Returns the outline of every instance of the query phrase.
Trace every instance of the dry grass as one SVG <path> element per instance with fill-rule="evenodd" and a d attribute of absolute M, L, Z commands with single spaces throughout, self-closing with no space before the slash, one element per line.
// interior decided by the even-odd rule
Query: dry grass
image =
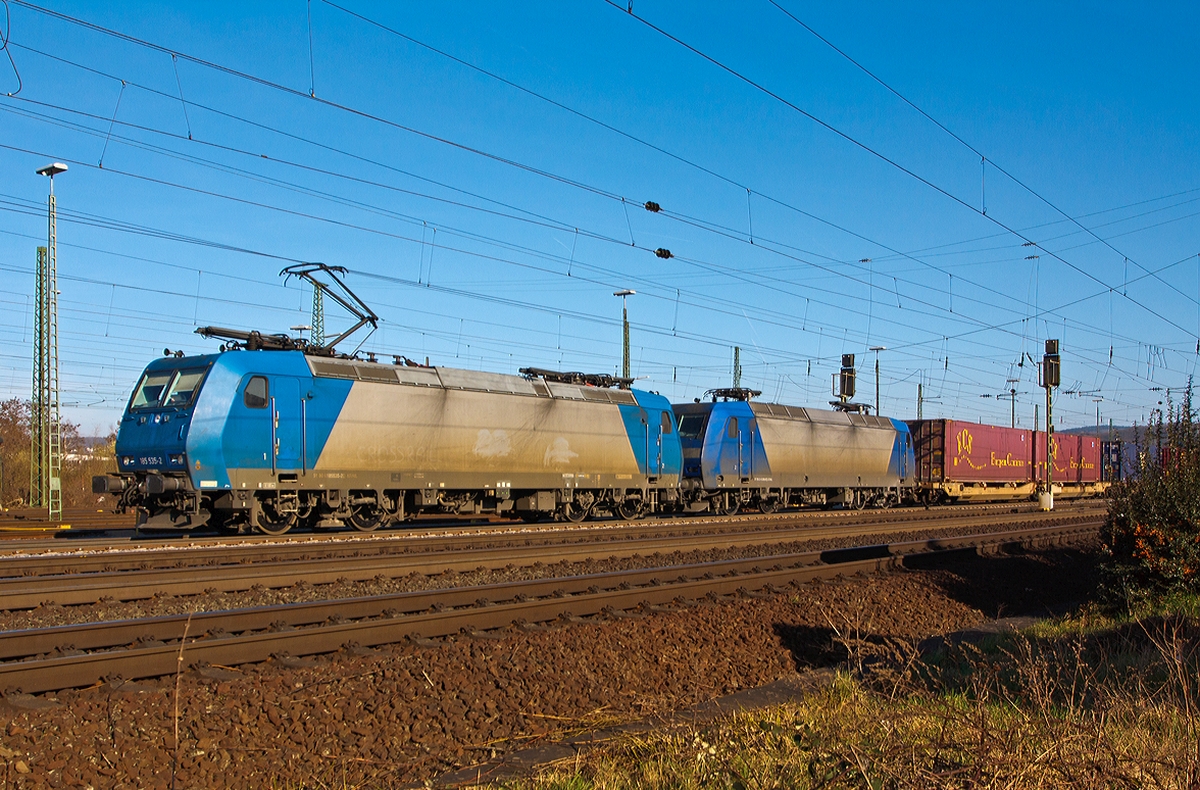
<path fill-rule="evenodd" d="M 837 637 L 851 657 L 835 685 L 796 704 L 734 717 L 706 727 L 630 738 L 506 786 L 513 788 L 870 788 L 1155 788 L 1189 790 L 1200 788 L 1200 620 L 1188 616 L 1160 614 L 1138 620 L 1113 621 L 1093 613 L 976 646 L 957 646 L 924 661 L 904 642 L 864 638 L 850 629 Z"/>

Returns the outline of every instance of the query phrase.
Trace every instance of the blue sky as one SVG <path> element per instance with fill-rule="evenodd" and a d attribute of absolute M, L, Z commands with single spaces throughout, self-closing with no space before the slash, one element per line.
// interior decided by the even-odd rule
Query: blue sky
<path fill-rule="evenodd" d="M 7 53 L 0 62 L 0 398 L 29 396 L 34 250 L 45 234 L 46 180 L 33 171 L 54 159 L 72 168 L 58 178 L 61 395 L 66 417 L 99 434 L 114 424 L 142 367 L 166 348 L 199 353 L 217 348 L 193 329 L 212 324 L 279 332 L 309 322 L 310 290 L 277 274 L 293 261 L 320 261 L 349 268 L 348 283 L 384 320 L 361 350 L 508 373 L 524 365 L 612 373 L 620 367 L 620 302 L 612 291 L 631 288 L 632 373 L 677 402 L 730 383 L 736 345 L 745 383 L 784 403 L 824 405 L 842 352 L 859 355 L 859 400 L 874 401 L 873 346 L 880 346 L 882 412 L 911 419 L 922 384 L 925 414 L 1007 424 L 1013 386 L 1019 423 L 1028 426 L 1042 394 L 1025 353 L 1039 359 L 1047 336 L 1063 341 L 1063 385 L 1054 410 L 1060 426 L 1142 422 L 1169 390 L 1182 388 L 1200 360 L 1200 176 L 1195 4 L 938 4 L 675 3 L 663 1 L 550 3 L 121 3 L 51 2 L 45 9 L 8 0 Z M 923 115 L 783 12 L 789 12 L 928 115 Z M 336 330 L 349 320 L 330 308 L 326 326 Z"/>

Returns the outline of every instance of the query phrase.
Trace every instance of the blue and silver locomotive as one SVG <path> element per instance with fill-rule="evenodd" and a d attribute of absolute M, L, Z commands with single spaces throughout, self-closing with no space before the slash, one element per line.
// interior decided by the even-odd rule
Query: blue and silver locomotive
<path fill-rule="evenodd" d="M 694 510 L 704 503 L 713 510 L 731 514 L 747 504 L 765 512 L 796 505 L 876 507 L 898 504 L 911 497 L 913 458 L 911 435 L 905 422 L 848 410 L 825 410 L 750 401 L 757 391 L 738 388 L 711 390 L 712 400 L 675 406 L 684 462 L 680 496 Z"/>
<path fill-rule="evenodd" d="M 268 350 L 272 335 L 255 350 L 226 350 L 214 355 L 163 358 L 148 365 L 121 420 L 116 444 L 118 473 L 94 478 L 95 491 L 117 495 L 123 507 L 136 507 L 146 528 L 189 529 L 209 525 L 279 534 L 298 524 L 367 530 L 404 520 L 420 512 L 513 514 L 533 518 L 552 515 L 575 521 L 598 509 L 630 518 L 665 507 L 678 490 L 682 460 L 671 407 L 663 396 L 629 388 L 627 380 L 528 369 L 520 376 L 414 365 L 398 358 L 396 364 L 308 354 L 301 350 Z"/>

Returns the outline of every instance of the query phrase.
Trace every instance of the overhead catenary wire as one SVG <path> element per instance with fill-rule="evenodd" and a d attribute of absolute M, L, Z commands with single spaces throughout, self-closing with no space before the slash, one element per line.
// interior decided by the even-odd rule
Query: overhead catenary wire
<path fill-rule="evenodd" d="M 822 266 L 790 255 L 786 253 L 776 251 L 777 253 L 796 261 L 817 267 L 839 276 L 844 277 L 856 282 L 864 283 L 870 288 L 876 287 L 874 283 L 869 281 L 864 281 L 841 272 L 834 270 L 827 266 Z M 114 170 L 110 168 L 110 172 L 141 179 L 150 180 L 151 182 L 169 186 L 173 186 L 184 189 L 192 190 L 193 188 L 187 186 L 148 177 L 144 177 L 137 174 L 126 171 Z M 755 278 L 744 276 L 729 267 L 711 266 L 708 268 L 713 271 L 719 271 L 723 270 L 729 272 L 731 275 L 750 283 L 754 282 Z M 288 213 L 294 213 L 291 210 L 273 206 L 257 201 L 249 201 L 250 204 L 266 208 L 270 208 Z M 296 185 L 260 176 L 252 175 L 257 180 L 263 180 L 275 183 L 281 183 L 288 188 L 297 188 Z M 237 201 L 242 201 L 242 199 L 232 196 L 216 193 L 209 190 L 200 190 L 201 193 L 219 197 L 223 197 Z M 765 278 L 773 283 L 772 287 L 791 286 L 790 282 L 776 278 Z M 333 220 L 328 220 L 349 227 L 370 232 L 374 232 L 376 230 L 350 223 L 343 223 Z M 594 233 L 592 237 L 616 243 L 624 243 L 617 240 L 604 237 Z M 421 222 L 422 226 L 426 225 L 426 222 L 413 217 L 401 217 L 413 223 Z M 409 237 L 406 237 L 395 234 L 387 234 L 386 232 L 380 231 L 386 235 L 391 235 L 395 238 L 408 241 L 413 240 Z M 301 212 L 300 216 L 322 220 L 326 219 L 321 217 L 307 213 Z M 476 234 L 467 233 L 460 230 L 458 233 L 467 237 L 478 238 L 480 237 Z M 931 307 L 938 307 L 932 303 L 921 300 L 915 300 Z M 361 207 L 370 208 L 358 201 L 348 201 Z M 304 191 L 313 194 L 319 194 L 323 195 L 326 193 L 318 193 L 306 188 Z M 346 199 L 338 198 L 338 202 L 347 202 Z M 760 244 L 760 248 L 768 249 L 770 248 Z M 245 171 L 235 168 L 238 172 L 245 173 Z M 395 216 L 394 212 L 386 212 L 390 215 Z M 171 155 L 177 155 L 172 152 L 165 152 Z M 695 262 L 695 259 L 684 259 Z M 918 328 L 911 325 L 907 328 Z M 530 250 L 523 250 L 527 252 L 533 252 Z M 87 163 L 81 163 L 84 167 Z M 969 319 L 975 322 L 976 319 Z M 735 235 L 734 240 L 738 240 Z"/>
<path fill-rule="evenodd" d="M 960 206 L 1005 230 L 1025 242 L 1034 242 L 1016 229 L 990 215 L 983 214 L 978 208 L 895 160 L 802 108 L 798 105 L 671 33 L 629 10 L 622 9 L 614 0 L 604 0 L 608 5 L 624 12 L 639 22 L 758 91 L 798 113 L 847 142 L 932 189 Z M 1141 309 L 1191 337 L 1200 340 L 1200 334 L 1185 327 L 1127 294 L 1123 297 Z M 1044 250 L 1048 255 L 1079 274 L 1107 288 L 1108 284 L 1092 273 L 1049 250 Z"/>
<path fill-rule="evenodd" d="M 602 193 L 615 198 L 615 193 L 609 193 L 604 190 L 596 190 L 597 192 Z M 224 67 L 219 67 L 223 70 L 233 73 L 241 74 L 241 72 L 235 72 Z M 149 46 L 161 49 L 165 49 L 157 45 L 147 44 Z M 266 82 L 256 78 L 252 78 L 256 81 L 261 82 Z M 293 90 L 284 88 L 290 92 L 295 93 Z M 91 26 L 91 23 L 83 23 L 87 26 Z M 124 34 L 115 34 L 123 38 Z M 208 63 L 205 61 L 199 61 L 197 62 Z M 532 170 L 536 170 L 536 168 L 531 168 Z M 373 118 L 376 116 L 369 116 Z M 622 198 L 623 204 L 624 206 L 624 201 Z M 701 224 L 697 226 L 704 226 Z M 802 261 L 808 263 L 810 262 Z M 994 289 L 992 289 L 994 293 Z"/>
<path fill-rule="evenodd" d="M 740 181 L 640 137 L 534 90 L 427 43 L 365 15 L 328 0 L 322 2 L 366 23 L 472 70 L 593 124 L 747 192 L 748 211 L 751 187 Z M 890 246 L 799 208 L 786 201 L 759 191 L 760 196 L 773 203 L 837 230 L 938 271 L 939 267 L 917 259 Z M 730 229 L 668 212 L 664 215 L 689 220 L 697 227 L 718 228 L 725 231 Z M 748 224 L 748 242 L 754 245 L 752 215 Z M 1002 297 L 1008 297 L 1003 292 L 972 282 L 974 286 L 993 292 Z"/>
<path fill-rule="evenodd" d="M 367 113 L 336 103 L 320 100 L 325 104 L 357 114 L 419 135 L 482 155 L 497 161 L 513 165 L 532 173 L 538 174 L 569 185 L 578 187 L 599 195 L 621 202 L 628 223 L 627 202 L 625 198 L 612 191 L 580 182 L 502 157 L 468 146 L 464 146 L 437 136 L 432 136 L 406 126 L 399 125 L 375 115 Z M 220 71 L 247 79 L 258 84 L 264 85 L 294 95 L 304 96 L 294 89 L 253 76 L 237 70 L 187 55 L 179 55 L 197 63 Z M 170 51 L 165 47 L 139 39 L 81 20 L 56 12 L 46 12 L 52 15 L 97 31 L 161 51 Z M 714 232 L 729 231 L 711 223 L 705 222 L 670 212 L 660 212 L 666 215 L 700 228 L 704 228 Z M 995 289 L 989 288 L 972 282 L 971 284 L 1006 298 L 1012 298 Z M 37 10 L 47 11 L 22 0 L 18 0 L 21 4 Z M 734 240 L 741 240 L 741 235 L 735 232 L 727 235 Z M 902 255 L 904 254 L 886 245 L 880 245 L 884 248 Z M 770 249 L 767 245 L 761 243 L 765 240 L 760 239 L 759 248 Z M 632 227 L 630 226 L 631 241 L 630 246 L 637 246 L 632 237 Z M 112 79 L 119 79 L 115 76 L 104 74 Z M 800 259 L 795 259 L 802 262 L 811 264 L 811 262 Z M 859 234 L 846 230 L 853 235 L 858 236 Z M 937 307 L 932 303 L 927 303 L 932 307 Z M 865 237 L 859 236 L 865 240 L 872 241 Z M 104 73 L 88 68 L 97 73 Z M 60 60 L 66 60 L 55 57 Z"/>

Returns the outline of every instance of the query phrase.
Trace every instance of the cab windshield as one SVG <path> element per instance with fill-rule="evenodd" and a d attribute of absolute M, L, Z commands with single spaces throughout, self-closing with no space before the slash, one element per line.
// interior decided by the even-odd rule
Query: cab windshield
<path fill-rule="evenodd" d="M 146 372 L 135 391 L 129 407 L 134 410 L 161 407 L 185 407 L 190 405 L 204 378 L 207 368 L 187 369 Z"/>
<path fill-rule="evenodd" d="M 694 440 L 699 439 L 703 436 L 709 413 L 704 411 L 703 413 L 693 413 L 680 415 L 679 420 L 679 434 L 682 439 L 689 439 Z"/>

